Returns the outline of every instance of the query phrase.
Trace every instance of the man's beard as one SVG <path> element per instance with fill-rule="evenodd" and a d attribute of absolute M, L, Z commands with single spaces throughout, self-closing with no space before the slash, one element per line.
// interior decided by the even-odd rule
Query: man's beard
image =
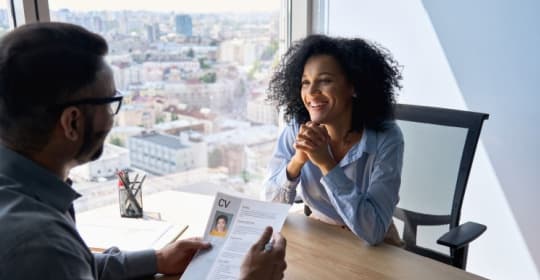
<path fill-rule="evenodd" d="M 75 157 L 80 164 L 82 164 L 90 161 L 94 161 L 98 159 L 102 155 L 104 147 L 104 140 L 108 132 L 102 131 L 96 132 L 91 122 L 89 117 L 87 117 L 85 123 L 85 130 L 82 144 L 76 156 Z"/>

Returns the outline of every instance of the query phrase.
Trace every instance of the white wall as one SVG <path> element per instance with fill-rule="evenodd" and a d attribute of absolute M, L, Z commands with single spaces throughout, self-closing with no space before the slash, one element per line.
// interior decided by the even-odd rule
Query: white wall
<path fill-rule="evenodd" d="M 329 35 L 367 38 L 378 42 L 389 49 L 404 67 L 404 87 L 398 100 L 402 103 L 407 103 L 482 111 L 482 106 L 474 107 L 469 106 L 449 62 L 429 16 L 421 0 L 398 1 L 382 0 L 377 1 L 357 0 L 331 0 L 329 4 Z M 462 212 L 462 221 L 474 221 L 488 225 L 488 230 L 471 245 L 469 253 L 468 271 L 493 279 L 540 279 L 534 259 L 528 247 L 535 245 L 534 241 L 526 242 L 514 215 L 502 185 L 490 159 L 491 155 L 484 145 L 484 140 L 481 139 L 472 170 Z M 484 126 L 483 135 L 494 126 L 489 123 L 498 120 L 492 117 Z M 537 198 L 540 197 L 540 190 L 536 189 L 533 193 L 527 193 Z M 528 213 L 528 218 L 538 220 L 535 213 Z M 456 32 L 466 32 L 466 26 L 461 26 Z M 487 111 L 493 116 L 500 112 Z M 449 6 L 454 1 L 443 1 Z M 455 20 L 459 20 L 459 15 L 453 15 Z M 430 5 L 438 5 L 436 0 Z M 469 8 L 464 5 L 463 9 Z"/>

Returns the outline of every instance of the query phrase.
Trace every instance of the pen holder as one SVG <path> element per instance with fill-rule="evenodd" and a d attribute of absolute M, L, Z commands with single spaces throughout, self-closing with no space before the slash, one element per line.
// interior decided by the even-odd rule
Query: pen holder
<path fill-rule="evenodd" d="M 118 175 L 119 177 L 118 189 L 119 193 L 119 203 L 120 213 L 121 217 L 132 218 L 139 218 L 143 217 L 142 196 L 142 182 L 145 180 L 138 181 L 135 179 L 134 181 L 130 181 L 129 176 L 125 173 L 120 172 Z"/>

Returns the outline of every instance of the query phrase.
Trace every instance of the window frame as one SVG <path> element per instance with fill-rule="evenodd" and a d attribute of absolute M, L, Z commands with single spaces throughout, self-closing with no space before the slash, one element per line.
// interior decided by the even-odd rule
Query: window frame
<path fill-rule="evenodd" d="M 44 1 L 40 0 L 6 0 L 9 18 L 9 21 L 11 29 L 15 28 L 22 25 L 29 23 L 37 22 L 41 21 L 46 22 L 50 21 L 50 15 L 48 3 L 48 0 Z"/>
<path fill-rule="evenodd" d="M 285 15 L 285 50 L 295 41 L 314 33 L 328 34 L 328 10 L 329 0 L 281 0 L 282 11 Z M 10 21 L 15 27 L 26 23 L 35 22 L 46 22 L 50 21 L 49 0 L 6 0 L 11 11 L 12 20 Z M 23 9 L 17 11 L 16 7 L 22 7 Z"/>

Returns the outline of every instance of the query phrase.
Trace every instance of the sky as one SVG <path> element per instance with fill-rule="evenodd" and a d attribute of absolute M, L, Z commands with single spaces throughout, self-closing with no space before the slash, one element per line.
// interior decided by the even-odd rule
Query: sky
<path fill-rule="evenodd" d="M 281 0 L 49 0 L 49 9 L 54 10 L 65 8 L 72 10 L 86 11 L 93 10 L 139 10 L 162 11 L 170 11 L 190 13 L 210 13 L 233 12 L 253 12 L 278 11 L 280 8 Z"/>

